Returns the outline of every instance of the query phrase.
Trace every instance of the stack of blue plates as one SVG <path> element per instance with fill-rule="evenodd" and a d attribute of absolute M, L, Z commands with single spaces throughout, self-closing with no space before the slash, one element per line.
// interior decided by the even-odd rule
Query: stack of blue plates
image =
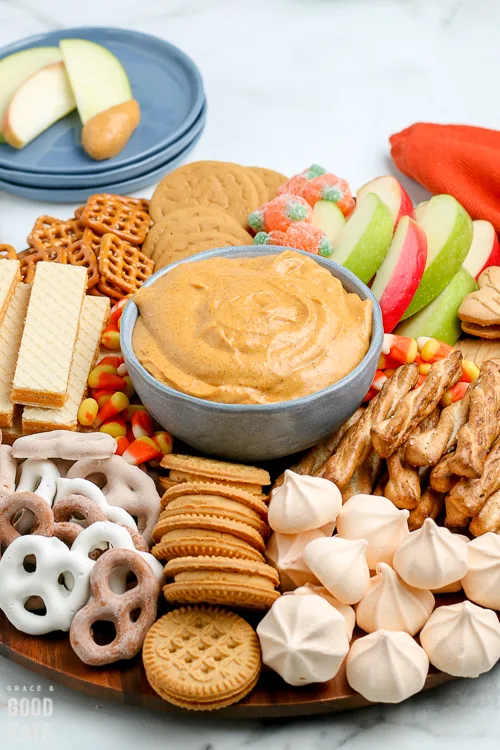
<path fill-rule="evenodd" d="M 174 46 L 153 36 L 121 29 L 81 27 L 30 37 L 0 50 L 0 58 L 31 47 L 57 45 L 63 38 L 82 38 L 96 42 L 110 49 L 122 62 L 130 79 L 133 93 L 141 107 L 141 122 L 125 148 L 117 157 L 104 161 L 93 161 L 81 148 L 81 123 L 76 112 L 59 121 L 22 150 L 16 150 L 4 143 L 0 144 L 0 189 L 27 198 L 44 201 L 76 203 L 84 201 L 93 193 L 109 192 L 128 194 L 156 182 L 182 162 L 201 136 L 206 119 L 206 104 L 201 75 L 192 60 Z"/>

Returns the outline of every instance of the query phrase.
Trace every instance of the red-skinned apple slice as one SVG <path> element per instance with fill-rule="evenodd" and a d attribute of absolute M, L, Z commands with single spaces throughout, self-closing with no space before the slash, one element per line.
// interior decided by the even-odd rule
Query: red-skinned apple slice
<path fill-rule="evenodd" d="M 379 302 L 383 316 L 384 330 L 387 334 L 392 331 L 407 309 L 417 289 L 425 269 L 427 254 L 427 239 L 424 231 L 410 216 L 404 216 L 399 223 L 386 256 L 375 277 L 371 290 Z"/>
<path fill-rule="evenodd" d="M 414 219 L 414 211 L 411 199 L 400 183 L 393 176 L 387 175 L 377 178 L 363 185 L 357 192 L 357 200 L 360 200 L 369 193 L 375 193 L 389 208 L 392 214 L 395 228 L 402 217 L 406 215 Z"/>
<path fill-rule="evenodd" d="M 490 222 L 483 220 L 472 221 L 473 235 L 471 246 L 463 265 L 473 278 L 477 279 L 484 269 L 493 265 L 500 266 L 500 245 L 497 235 L 493 226 Z"/>

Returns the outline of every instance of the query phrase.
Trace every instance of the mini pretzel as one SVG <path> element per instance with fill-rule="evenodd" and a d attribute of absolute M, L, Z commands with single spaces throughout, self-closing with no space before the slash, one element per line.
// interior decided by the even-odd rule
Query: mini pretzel
<path fill-rule="evenodd" d="M 4 243 L 0 243 L 0 259 L 17 259 L 17 252 L 13 246 L 9 244 Z"/>
<path fill-rule="evenodd" d="M 86 267 L 88 276 L 87 285 L 87 290 L 88 290 L 96 286 L 99 281 L 99 271 L 97 259 L 95 253 L 81 239 L 68 248 L 68 263 L 72 265 Z"/>
<path fill-rule="evenodd" d="M 53 462 L 46 459 L 29 458 L 21 464 L 20 473 L 20 477 L 16 488 L 18 492 L 27 492 L 34 493 L 46 501 L 51 506 L 56 493 L 56 481 L 60 475 L 59 471 Z"/>
<path fill-rule="evenodd" d="M 87 226 L 84 230 L 82 239 L 82 243 L 85 249 L 90 252 L 93 252 L 97 260 L 98 256 L 99 258 L 101 241 L 102 237 Z"/>
<path fill-rule="evenodd" d="M 325 463 L 329 460 L 347 431 L 350 427 L 358 422 L 364 411 L 362 407 L 353 414 L 351 418 L 342 425 L 333 433 L 319 443 L 308 450 L 297 463 L 289 468 L 297 474 L 313 476 L 317 475 L 321 476 Z M 272 490 L 284 483 L 284 472 L 278 476 L 270 489 Z"/>
<path fill-rule="evenodd" d="M 17 468 L 17 461 L 12 455 L 12 450 L 11 446 L 5 445 L 0 445 L 0 493 L 5 493 L 9 494 L 14 493 Z"/>
<path fill-rule="evenodd" d="M 82 458 L 107 458 L 113 455 L 116 450 L 116 440 L 109 435 L 101 432 L 89 433 L 81 433 L 64 430 L 56 430 L 48 432 L 24 436 L 17 439 L 12 446 L 14 458 L 55 458 L 76 461 Z"/>
<path fill-rule="evenodd" d="M 450 464 L 454 457 L 454 453 L 450 453 L 445 455 L 432 470 L 430 476 L 430 485 L 436 492 L 443 493 L 449 493 L 459 480 L 459 478 L 451 469 Z"/>
<path fill-rule="evenodd" d="M 483 470 L 487 454 L 493 443 L 500 433 L 500 367 L 490 360 L 483 364 L 475 387 L 470 393 L 470 409 L 469 420 L 461 429 L 458 434 L 456 451 L 450 466 L 455 473 L 467 477 L 479 477 Z"/>
<path fill-rule="evenodd" d="M 419 434 L 411 434 L 406 444 L 405 455 L 405 460 L 413 466 L 433 466 L 448 452 L 455 447 L 459 430 L 468 422 L 470 406 L 470 390 L 475 387 L 476 380 L 469 388 L 461 400 L 450 405 L 442 410 L 436 426 Z"/>
<path fill-rule="evenodd" d="M 41 251 L 33 248 L 29 248 L 17 254 L 18 259 L 20 262 L 20 269 L 22 281 L 25 283 L 32 283 L 35 275 L 37 263 L 41 261 L 48 261 L 49 259 L 48 255 L 45 251 Z"/>
<path fill-rule="evenodd" d="M 436 492 L 432 488 L 428 488 L 423 494 L 416 508 L 410 511 L 410 515 L 408 519 L 408 526 L 410 531 L 416 530 L 422 527 L 424 522 L 428 517 L 434 520 L 438 517 L 444 506 L 444 494 Z"/>
<path fill-rule="evenodd" d="M 78 478 L 91 479 L 99 475 L 103 475 L 107 481 L 102 487 L 102 491 L 107 501 L 113 506 L 118 505 L 137 519 L 137 527 L 147 544 L 151 546 L 153 529 L 158 519 L 160 510 L 160 499 L 153 479 L 137 467 L 127 463 L 121 456 L 114 455 L 105 460 L 84 459 L 76 462 L 68 472 L 68 478 Z"/>
<path fill-rule="evenodd" d="M 79 478 L 70 478 L 69 476 L 65 478 L 59 478 L 56 482 L 56 491 L 55 502 L 59 501 L 72 494 L 83 495 L 88 498 L 98 506 L 103 512 L 108 520 L 112 522 L 121 524 L 136 530 L 136 523 L 130 514 L 121 507 L 109 504 L 101 489 L 93 483 L 85 479 Z"/>
<path fill-rule="evenodd" d="M 75 554 L 62 542 L 56 538 L 32 534 L 14 539 L 0 560 L 0 606 L 11 623 L 20 631 L 34 635 L 41 635 L 57 630 L 68 631 L 75 613 L 88 601 L 91 564 L 80 555 Z M 41 599 L 46 609 L 46 614 L 42 615 L 27 611 L 25 605 L 29 600 L 40 603 Z M 24 568 L 24 563 L 27 558 L 34 558 L 36 568 L 30 571 Z"/>
<path fill-rule="evenodd" d="M 326 464 L 322 475 L 342 488 L 350 480 L 356 468 L 362 465 L 372 450 L 371 432 L 373 427 L 389 417 L 393 414 L 402 398 L 415 386 L 418 379 L 418 366 L 411 364 L 399 368 L 394 375 L 385 382 L 379 394 L 373 398 L 357 423 L 350 427 L 344 436 L 334 454 Z"/>
<path fill-rule="evenodd" d="M 65 221 L 49 216 L 40 216 L 36 220 L 32 230 L 27 239 L 28 245 L 42 252 L 51 252 L 56 248 L 60 249 L 67 252 L 70 247 L 81 239 L 83 234 L 83 225 L 76 219 L 70 219 Z"/>
<path fill-rule="evenodd" d="M 90 228 L 100 235 L 112 233 L 121 239 L 134 245 L 139 245 L 143 243 L 149 230 L 151 218 L 144 209 L 144 205 L 140 199 L 124 199 L 118 196 L 109 194 L 97 194 L 90 196 L 80 218 L 81 223 Z"/>
<path fill-rule="evenodd" d="M 449 357 L 433 364 L 423 384 L 405 395 L 400 401 L 392 416 L 377 424 L 372 427 L 371 434 L 374 449 L 381 457 L 386 458 L 393 454 L 399 446 L 403 444 L 414 427 L 424 420 L 437 406 L 444 392 L 458 381 L 462 374 L 462 353 L 455 350 Z"/>
<path fill-rule="evenodd" d="M 53 526 L 52 536 L 57 538 L 71 548 L 78 535 L 82 532 L 83 528 L 76 523 L 68 522 L 61 522 L 59 523 L 54 523 Z"/>
<path fill-rule="evenodd" d="M 139 289 L 146 280 L 152 275 L 154 268 L 154 262 L 145 255 L 136 247 L 111 233 L 107 233 L 102 237 L 99 258 L 99 266 L 100 278 L 99 287 L 100 291 L 110 292 L 110 296 L 121 298 L 127 294 L 132 294 Z"/>
<path fill-rule="evenodd" d="M 22 510 L 33 513 L 32 532 L 40 536 L 51 536 L 53 531 L 53 515 L 50 506 L 39 496 L 30 492 L 20 492 L 0 497 L 0 552 L 6 549 L 16 539 L 23 535 L 15 526 L 16 518 Z"/>
<path fill-rule="evenodd" d="M 447 515 L 446 520 L 446 525 L 452 527 L 467 526 L 470 518 L 477 515 L 489 497 L 500 489 L 500 442 L 496 442 L 487 457 L 481 477 L 474 479 L 463 477 L 451 490 L 446 500 Z"/>
<path fill-rule="evenodd" d="M 134 551 L 122 549 L 112 549 L 96 561 L 90 577 L 90 583 L 92 596 L 87 605 L 76 614 L 70 627 L 70 642 L 74 651 L 84 663 L 95 666 L 108 664 L 124 659 L 132 659 L 140 650 L 147 632 L 156 619 L 158 598 L 160 590 L 160 584 L 148 564 Z M 110 580 L 114 571 L 125 568 L 135 574 L 138 584 L 132 589 L 122 594 L 117 594 L 110 588 Z M 93 638 L 93 627 L 97 621 L 112 621 L 116 630 L 116 637 L 112 643 L 104 646 L 98 645 Z"/>

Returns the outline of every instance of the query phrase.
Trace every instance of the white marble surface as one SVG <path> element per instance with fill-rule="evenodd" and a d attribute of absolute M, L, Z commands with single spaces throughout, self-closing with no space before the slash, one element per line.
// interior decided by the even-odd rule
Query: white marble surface
<path fill-rule="evenodd" d="M 204 76 L 209 107 L 207 128 L 191 159 L 225 159 L 255 165 L 264 165 L 291 174 L 317 160 L 357 186 L 388 170 L 388 136 L 415 121 L 428 120 L 498 127 L 500 2 L 491 0 L 241 0 L 0 0 L 0 45 L 34 33 L 76 25 L 118 25 L 159 35 L 180 46 L 197 61 Z M 405 750 L 488 750 L 500 747 L 500 670 L 475 680 L 458 681 L 394 707 L 376 707 L 348 714 L 283 722 L 227 722 L 201 716 L 179 719 L 103 703 L 46 683 L 0 658 L 0 749 L 50 747 L 54 750 L 98 748 L 130 748 L 186 750 L 316 750 L 375 750 L 404 746 Z M 0 193 L 0 240 L 22 247 L 35 217 L 40 214 L 67 215 L 69 208 L 36 204 Z M 15 687 L 42 686 L 35 695 L 53 698 L 53 715 L 46 719 L 12 717 L 6 707 Z M 420 200 L 425 192 L 410 184 L 413 199 Z"/>

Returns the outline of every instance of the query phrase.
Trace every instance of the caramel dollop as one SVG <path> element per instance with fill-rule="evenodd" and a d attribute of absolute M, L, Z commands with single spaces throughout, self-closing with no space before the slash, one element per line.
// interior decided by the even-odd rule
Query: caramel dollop
<path fill-rule="evenodd" d="M 139 104 L 134 98 L 123 103 L 116 105 L 100 112 L 85 123 L 82 132 L 82 145 L 85 151 L 95 160 L 104 160 L 116 156 L 123 150 L 140 121 L 141 115 Z"/>

